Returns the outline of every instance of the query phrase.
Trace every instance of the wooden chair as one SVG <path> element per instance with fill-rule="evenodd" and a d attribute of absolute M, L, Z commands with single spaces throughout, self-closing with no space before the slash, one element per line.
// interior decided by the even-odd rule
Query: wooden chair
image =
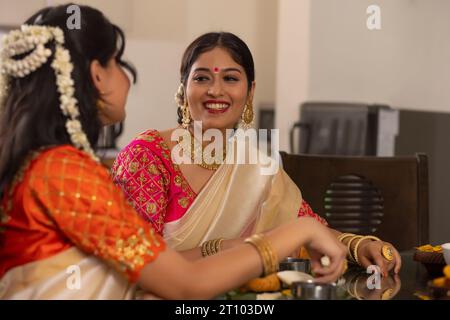
<path fill-rule="evenodd" d="M 348 232 L 360 234 L 372 234 L 394 244 L 398 250 L 407 250 L 419 245 L 428 243 L 429 208 L 428 203 L 428 173 L 427 156 L 423 154 L 407 157 L 356 157 L 334 156 L 294 155 L 281 152 L 284 169 L 301 190 L 303 197 L 311 206 L 314 211 L 326 219 L 331 227 L 343 232 Z"/>

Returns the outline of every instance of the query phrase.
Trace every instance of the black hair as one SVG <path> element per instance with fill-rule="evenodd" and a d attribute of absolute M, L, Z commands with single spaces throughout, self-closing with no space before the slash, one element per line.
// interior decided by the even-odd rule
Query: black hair
<path fill-rule="evenodd" d="M 49 43 L 45 46 L 53 51 L 47 63 L 34 72 L 23 78 L 10 78 L 8 92 L 0 118 L 0 195 L 10 183 L 26 157 L 31 151 L 48 146 L 72 144 L 65 127 L 66 119 L 60 109 L 59 96 L 56 85 L 56 77 L 51 66 L 55 47 L 55 43 Z M 61 6 L 48 7 L 39 11 L 27 20 L 24 24 L 58 27 L 63 30 L 65 39 L 64 46 L 70 53 L 73 66 L 72 77 L 74 81 L 75 97 L 78 101 L 78 105 L 80 113 L 79 119 L 92 147 L 96 147 L 101 127 L 98 115 L 97 101 L 100 95 L 91 78 L 90 66 L 92 61 L 97 60 L 105 67 L 112 58 L 116 58 L 117 63 L 129 71 L 136 82 L 137 71 L 129 64 L 121 59 L 125 48 L 125 37 L 123 31 L 117 26 L 111 23 L 99 10 L 86 6 L 79 6 L 81 15 L 81 28 L 68 30 L 67 21 L 69 15 L 66 9 L 74 4 L 66 4 Z"/>
<path fill-rule="evenodd" d="M 248 90 L 249 92 L 255 79 L 255 74 L 254 61 L 250 50 L 244 41 L 234 34 L 227 32 L 210 32 L 200 36 L 191 43 L 184 52 L 180 69 L 181 82 L 186 89 L 187 82 L 192 66 L 201 54 L 212 50 L 218 47 L 222 48 L 228 51 L 234 61 L 244 68 L 247 78 Z M 179 107 L 177 112 L 178 116 L 178 123 L 182 124 L 182 117 L 181 108 Z M 178 98 L 185 100 L 184 94 Z"/>

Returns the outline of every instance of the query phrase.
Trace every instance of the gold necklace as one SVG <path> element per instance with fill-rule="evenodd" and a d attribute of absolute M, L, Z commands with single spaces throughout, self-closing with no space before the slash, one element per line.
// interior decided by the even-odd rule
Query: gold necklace
<path fill-rule="evenodd" d="M 212 154 L 205 154 L 202 147 L 200 142 L 198 142 L 189 130 L 185 130 L 189 132 L 189 138 L 184 135 L 178 138 L 178 143 L 183 151 L 183 154 L 190 154 L 190 158 L 192 162 L 203 168 L 208 170 L 215 171 L 220 167 L 225 160 L 226 156 L 226 150 L 224 147 L 222 153 L 222 158 L 218 164 L 215 157 L 215 149 L 212 150 Z M 201 156 L 201 163 L 198 163 L 196 155 Z M 190 146 L 188 140 L 190 140 Z"/>

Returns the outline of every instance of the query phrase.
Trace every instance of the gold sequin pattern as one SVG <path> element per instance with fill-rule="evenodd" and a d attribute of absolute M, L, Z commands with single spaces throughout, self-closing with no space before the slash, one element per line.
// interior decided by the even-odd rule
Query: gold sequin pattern
<path fill-rule="evenodd" d="M 128 203 L 120 189 L 113 184 L 106 169 L 94 161 L 86 154 L 72 147 L 67 146 L 47 153 L 36 161 L 29 175 L 29 181 L 24 181 L 29 187 L 29 196 L 33 205 L 32 210 L 41 210 L 50 220 L 49 226 L 54 222 L 53 228 L 58 228 L 75 245 L 87 253 L 94 254 L 114 266 L 121 271 L 133 282 L 137 280 L 142 267 L 156 258 L 159 251 L 163 250 L 165 246 L 160 236 L 155 234 L 151 226 L 141 219 L 132 207 Z"/>

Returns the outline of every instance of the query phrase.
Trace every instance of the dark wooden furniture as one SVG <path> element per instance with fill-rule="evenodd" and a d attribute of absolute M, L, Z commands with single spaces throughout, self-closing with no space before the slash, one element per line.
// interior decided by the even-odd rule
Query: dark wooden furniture
<path fill-rule="evenodd" d="M 404 157 L 357 157 L 335 156 L 293 155 L 281 152 L 284 170 L 299 187 L 305 200 L 310 204 L 314 211 L 322 216 L 327 220 L 331 227 L 343 232 L 349 232 L 361 234 L 372 234 L 394 244 L 398 250 L 407 250 L 419 245 L 428 243 L 429 224 L 428 209 L 428 177 L 427 156 L 423 154 Z"/>

